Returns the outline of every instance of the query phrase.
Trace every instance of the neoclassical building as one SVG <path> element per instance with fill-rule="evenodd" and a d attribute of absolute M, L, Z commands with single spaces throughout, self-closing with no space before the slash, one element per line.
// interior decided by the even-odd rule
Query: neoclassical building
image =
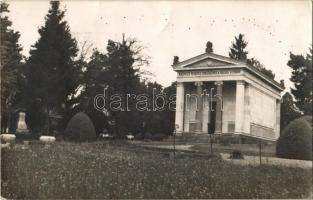
<path fill-rule="evenodd" d="M 175 120 L 177 135 L 190 134 L 208 134 L 208 132 L 221 135 L 225 134 L 229 135 L 234 134 L 238 135 L 249 136 L 275 141 L 279 137 L 280 129 L 280 93 L 284 89 L 283 85 L 266 76 L 265 74 L 243 62 L 212 53 L 205 53 L 181 62 L 177 61 L 172 66 L 177 75 L 176 112 Z"/>

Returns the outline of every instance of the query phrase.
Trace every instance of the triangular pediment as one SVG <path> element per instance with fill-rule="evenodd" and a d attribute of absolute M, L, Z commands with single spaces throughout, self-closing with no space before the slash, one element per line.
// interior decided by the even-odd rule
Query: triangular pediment
<path fill-rule="evenodd" d="M 217 67 L 224 66 L 230 66 L 235 65 L 242 64 L 242 63 L 236 60 L 223 56 L 211 53 L 206 53 L 200 55 L 181 62 L 180 62 L 173 66 L 175 70 L 176 69 L 184 69 L 203 68 Z"/>
<path fill-rule="evenodd" d="M 278 83 L 274 80 L 267 77 L 261 72 L 253 67 L 246 64 L 246 62 L 240 61 L 224 56 L 213 53 L 205 53 L 200 55 L 199 55 L 186 60 L 180 62 L 176 62 L 176 63 L 172 65 L 174 71 L 178 72 L 178 77 L 182 78 L 186 75 L 199 76 L 203 75 L 205 76 L 209 74 L 217 74 L 215 75 L 225 74 L 224 72 L 230 73 L 229 69 L 233 69 L 238 71 L 238 69 L 245 69 L 241 72 L 245 72 L 245 71 L 254 77 L 259 78 L 263 81 L 270 83 L 273 86 L 280 91 L 283 91 L 284 88 Z M 224 70 L 223 74 L 221 70 Z"/>
<path fill-rule="evenodd" d="M 206 58 L 206 59 L 201 60 L 190 64 L 183 67 L 186 68 L 201 68 L 210 67 L 223 66 L 232 65 L 232 63 L 226 62 L 223 61 L 210 58 Z"/>

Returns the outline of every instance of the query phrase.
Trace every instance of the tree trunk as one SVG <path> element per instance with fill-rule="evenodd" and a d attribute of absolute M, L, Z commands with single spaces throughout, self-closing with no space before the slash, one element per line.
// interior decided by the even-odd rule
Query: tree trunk
<path fill-rule="evenodd" d="M 50 135 L 50 127 L 51 129 L 50 124 L 51 126 L 50 117 L 50 108 L 48 104 L 47 106 L 47 135 Z"/>

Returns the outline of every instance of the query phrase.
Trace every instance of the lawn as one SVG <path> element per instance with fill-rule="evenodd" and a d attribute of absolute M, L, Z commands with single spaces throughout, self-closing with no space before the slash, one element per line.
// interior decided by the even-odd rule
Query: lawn
<path fill-rule="evenodd" d="M 304 198 L 310 195 L 312 187 L 312 171 L 304 169 L 267 166 L 239 166 L 228 163 L 216 158 L 212 159 L 185 157 L 174 160 L 162 154 L 142 152 L 126 143 L 120 144 L 114 144 L 106 142 L 100 143 L 85 143 L 81 144 L 59 142 L 48 148 L 40 144 L 30 144 L 27 149 L 22 149 L 22 144 L 10 149 L 3 149 L 1 153 L 1 196 L 8 198 L 21 199 L 81 199 L 136 198 L 152 198 L 156 199 L 165 198 L 273 198 Z"/>

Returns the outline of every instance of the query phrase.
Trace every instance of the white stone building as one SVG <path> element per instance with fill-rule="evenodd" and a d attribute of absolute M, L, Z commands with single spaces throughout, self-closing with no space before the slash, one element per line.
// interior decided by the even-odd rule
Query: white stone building
<path fill-rule="evenodd" d="M 214 134 L 238 135 L 249 136 L 275 141 L 279 137 L 280 129 L 280 94 L 284 87 L 261 72 L 243 62 L 212 53 L 205 53 L 181 62 L 173 63 L 173 68 L 177 73 L 176 115 L 175 119 L 177 135 L 182 135 L 186 133 L 198 135 L 210 132 L 214 132 Z"/>

